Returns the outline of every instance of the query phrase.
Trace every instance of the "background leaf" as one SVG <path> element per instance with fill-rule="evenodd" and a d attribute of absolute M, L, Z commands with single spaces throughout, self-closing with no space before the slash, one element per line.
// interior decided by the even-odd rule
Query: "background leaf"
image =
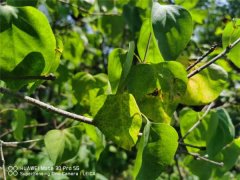
<path fill-rule="evenodd" d="M 62 130 L 52 130 L 47 133 L 44 138 L 44 142 L 48 153 L 51 160 L 54 164 L 59 164 L 74 157 L 77 153 L 78 152 L 81 141 L 81 130 L 80 126 L 76 126 Z"/>
<path fill-rule="evenodd" d="M 24 138 L 23 137 L 24 126 L 26 122 L 26 118 L 25 113 L 23 110 L 19 109 L 20 110 L 14 110 L 13 113 L 13 119 L 11 123 L 11 124 L 13 131 L 14 138 L 18 141 L 20 141 Z"/>
<path fill-rule="evenodd" d="M 223 48 L 225 48 L 229 45 L 235 41 L 239 38 L 240 38 L 240 19 L 236 19 L 231 22 L 228 23 L 224 29 L 222 36 L 222 42 Z M 237 44 L 227 55 L 227 56 L 236 66 L 240 68 L 240 63 L 239 59 L 240 55 L 240 44 Z"/>
<path fill-rule="evenodd" d="M 76 32 L 72 32 L 65 36 L 64 37 L 64 48 L 63 55 L 64 59 L 66 59 L 70 61 L 76 65 L 80 64 L 81 60 L 81 57 L 84 50 L 84 44 L 80 37 L 80 35 Z"/>
<path fill-rule="evenodd" d="M 13 6 L 35 6 L 33 7 L 37 6 L 38 2 L 38 0 L 7 0 L 7 4 Z"/>

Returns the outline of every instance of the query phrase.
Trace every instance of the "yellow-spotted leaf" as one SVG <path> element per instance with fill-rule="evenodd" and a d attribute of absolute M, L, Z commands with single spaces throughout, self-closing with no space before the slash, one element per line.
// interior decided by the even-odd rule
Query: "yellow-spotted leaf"
<path fill-rule="evenodd" d="M 215 100 L 220 94 L 224 89 L 226 85 L 228 76 L 226 71 L 221 67 L 217 65 L 213 64 L 212 65 L 190 78 L 188 82 L 187 89 L 185 96 L 182 98 L 181 103 L 187 105 L 202 105 L 207 104 Z"/>

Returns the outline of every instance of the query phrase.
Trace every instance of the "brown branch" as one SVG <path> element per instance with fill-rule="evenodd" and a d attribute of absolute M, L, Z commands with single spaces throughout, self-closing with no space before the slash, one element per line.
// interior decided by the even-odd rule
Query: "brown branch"
<path fill-rule="evenodd" d="M 197 59 L 194 63 L 187 67 L 186 71 L 188 71 L 194 67 L 206 57 L 216 49 L 217 45 L 216 43 L 215 45 L 214 45 L 204 54 L 198 58 Z"/>
<path fill-rule="evenodd" d="M 184 175 L 183 177 L 178 161 L 177 156 L 177 154 L 175 154 L 174 159 L 176 163 L 176 165 L 179 175 L 179 179 L 182 180 L 184 179 Z"/>
<path fill-rule="evenodd" d="M 5 161 L 3 151 L 3 147 L 2 149 L 3 145 L 3 141 L 0 140 L 0 157 L 2 165 L 0 166 L 2 166 L 3 178 L 5 180 L 7 179 L 6 176 Z"/>
<path fill-rule="evenodd" d="M 71 119 L 77 120 L 77 121 L 93 125 L 92 119 L 81 115 L 76 114 L 60 109 L 48 104 L 38 100 L 22 94 L 18 92 L 10 91 L 12 90 L 2 87 L 0 87 L 0 93 L 14 97 L 22 100 L 26 102 L 34 105 L 46 110 L 60 115 Z"/>
<path fill-rule="evenodd" d="M 1 76 L 0 79 L 5 80 L 49 80 L 53 81 L 57 79 L 56 78 L 55 75 L 51 73 L 52 74 L 40 76 Z"/>
<path fill-rule="evenodd" d="M 234 47 L 239 43 L 240 43 L 240 38 L 238 38 L 238 39 L 228 46 L 219 54 L 213 58 L 205 64 L 197 69 L 188 74 L 188 76 L 186 77 L 190 78 L 198 73 L 212 64 L 219 59 L 224 56 Z"/>

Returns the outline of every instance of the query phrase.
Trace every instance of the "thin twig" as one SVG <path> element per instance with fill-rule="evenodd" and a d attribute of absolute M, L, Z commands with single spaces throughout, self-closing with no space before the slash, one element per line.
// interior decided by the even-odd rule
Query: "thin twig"
<path fill-rule="evenodd" d="M 43 139 L 34 139 L 34 140 L 20 141 L 16 142 L 18 141 L 14 142 L 7 142 L 1 141 L 2 145 L 7 146 L 13 147 L 14 146 L 15 147 L 19 144 L 23 144 L 35 142 L 41 141 Z"/>
<path fill-rule="evenodd" d="M 50 80 L 52 81 L 56 80 L 56 76 L 55 75 L 51 73 L 52 74 L 40 76 L 1 76 L 0 79 L 5 80 Z"/>
<path fill-rule="evenodd" d="M 10 89 L 2 87 L 0 87 L 0 93 L 12 96 L 22 100 L 26 102 L 34 105 L 46 110 L 60 115 L 68 118 L 76 120 L 80 122 L 86 123 L 92 125 L 93 125 L 93 123 L 92 119 L 81 115 L 76 114 L 60 109 L 48 104 L 38 100 L 22 94 L 17 92 L 11 91 Z"/>
<path fill-rule="evenodd" d="M 91 15 L 102 16 L 120 16 L 120 14 L 116 13 L 102 12 L 98 13 L 96 12 L 92 12 L 92 13 L 87 10 L 83 8 L 78 6 L 79 5 L 73 4 L 64 0 L 57 0 L 60 2 L 66 4 L 75 8 L 76 8 L 83 13 Z"/>
<path fill-rule="evenodd" d="M 147 61 L 146 60 L 147 53 L 149 48 L 152 35 L 152 33 L 150 32 L 147 44 L 144 56 L 143 62 Z"/>
<path fill-rule="evenodd" d="M 203 119 L 208 113 L 214 105 L 214 102 L 213 102 L 209 105 L 208 106 L 205 112 L 204 113 L 197 121 L 186 133 L 180 140 L 179 142 L 183 142 L 183 141 L 194 129 L 198 127 Z"/>
<path fill-rule="evenodd" d="M 41 127 L 46 126 L 49 124 L 47 123 L 40 123 L 42 124 L 30 125 L 26 125 L 22 128 L 28 128 Z M 4 133 L 0 135 L 0 139 L 1 138 L 13 132 L 15 130 L 11 129 L 7 129 L 5 133 L 4 131 Z"/>
<path fill-rule="evenodd" d="M 186 77 L 190 78 L 198 73 L 212 64 L 219 59 L 224 56 L 234 47 L 239 43 L 240 43 L 240 38 L 238 38 L 238 39 L 228 46 L 219 54 L 213 58 L 205 64 L 197 69 L 188 74 L 188 76 Z"/>
<path fill-rule="evenodd" d="M 63 126 L 68 122 L 69 122 L 69 119 L 67 119 L 65 120 L 56 127 L 56 129 L 59 129 Z"/>
<path fill-rule="evenodd" d="M 181 142 L 179 142 L 180 145 L 185 146 L 191 147 L 194 148 L 201 150 L 206 150 L 206 147 L 202 146 L 197 146 L 185 143 Z"/>
<path fill-rule="evenodd" d="M 202 160 L 212 164 L 217 165 L 223 167 L 224 165 L 224 163 L 223 162 L 219 162 L 211 160 L 205 157 L 201 156 L 197 153 L 188 152 L 188 154 L 192 156 L 197 160 Z"/>
<path fill-rule="evenodd" d="M 0 152 L 2 167 L 3 175 L 3 179 L 6 180 L 6 175 L 5 162 L 3 151 L 3 147 L 2 149 L 3 145 L 3 141 L 0 140 Z"/>
<path fill-rule="evenodd" d="M 33 148 L 37 143 L 38 142 L 34 142 L 27 148 L 29 149 L 33 149 Z"/>
<path fill-rule="evenodd" d="M 184 179 L 184 175 L 183 177 L 178 161 L 177 156 L 176 154 L 174 157 L 175 163 L 176 161 L 176 166 L 178 171 L 180 180 L 183 180 Z"/>
<path fill-rule="evenodd" d="M 214 45 L 204 54 L 198 58 L 197 59 L 194 63 L 189 66 L 188 66 L 186 70 L 188 71 L 194 67 L 206 57 L 216 49 L 217 45 L 216 43 L 215 45 Z"/>

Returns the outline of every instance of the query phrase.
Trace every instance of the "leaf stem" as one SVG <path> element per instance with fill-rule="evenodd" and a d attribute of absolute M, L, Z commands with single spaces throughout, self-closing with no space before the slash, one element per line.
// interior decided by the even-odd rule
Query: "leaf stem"
<path fill-rule="evenodd" d="M 143 62 L 147 61 L 146 60 L 147 53 L 149 48 L 151 39 L 152 37 L 152 33 L 150 32 L 147 44 L 144 56 Z"/>
<path fill-rule="evenodd" d="M 219 54 L 213 58 L 205 64 L 197 69 L 188 74 L 188 76 L 186 77 L 190 78 L 198 73 L 212 64 L 219 59 L 224 56 L 234 47 L 239 43 L 240 43 L 240 38 L 238 38 L 238 39 L 228 46 Z"/>

